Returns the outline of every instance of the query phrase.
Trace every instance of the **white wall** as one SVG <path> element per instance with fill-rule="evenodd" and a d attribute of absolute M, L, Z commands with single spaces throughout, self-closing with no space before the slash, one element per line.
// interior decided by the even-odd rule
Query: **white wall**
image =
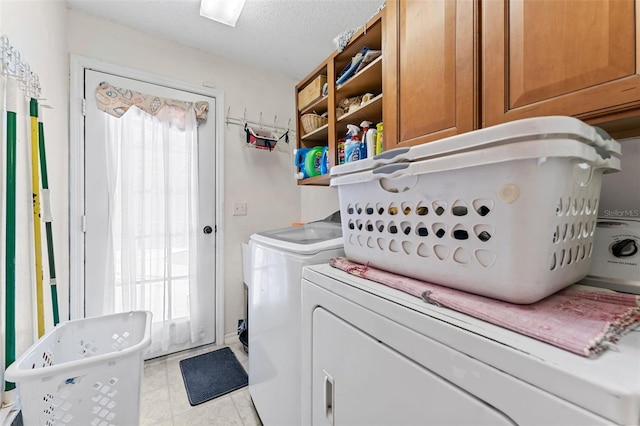
<path fill-rule="evenodd" d="M 69 49 L 71 53 L 151 73 L 200 86 L 204 82 L 224 91 L 226 113 L 229 106 L 232 117 L 242 117 L 246 107 L 247 119 L 257 122 L 262 111 L 264 123 L 272 123 L 275 115 L 279 118 L 277 124 L 286 126 L 288 119 L 295 123 L 294 89 L 296 80 L 240 64 L 146 34 L 70 9 L 68 31 Z M 223 281 L 225 298 L 225 334 L 235 332 L 238 319 L 244 316 L 244 291 L 242 283 L 242 271 L 241 242 L 257 231 L 282 227 L 300 220 L 301 192 L 293 178 L 292 147 L 280 141 L 274 153 L 243 147 L 244 134 L 240 127 L 230 125 L 225 128 L 224 148 L 225 186 L 224 249 L 225 277 Z M 232 216 L 233 202 L 248 202 L 248 216 Z"/>
<path fill-rule="evenodd" d="M 0 0 L 0 30 L 21 53 L 23 58 L 40 77 L 44 102 L 54 108 L 44 112 L 49 181 L 52 192 L 53 228 L 61 319 L 68 319 L 69 223 L 68 210 L 68 101 L 69 85 L 68 78 L 69 52 L 193 84 L 211 84 L 225 92 L 225 111 L 230 107 L 232 116 L 241 117 L 246 107 L 248 119 L 257 121 L 262 111 L 265 122 L 270 122 L 276 114 L 279 126 L 285 125 L 290 117 L 294 123 L 294 87 L 297 81 L 186 47 L 75 11 L 68 11 L 64 1 L 24 1 Z M 228 125 L 225 130 L 225 198 L 225 280 L 225 333 L 234 333 L 237 319 L 244 315 L 244 293 L 242 285 L 240 242 L 246 241 L 253 232 L 285 226 L 293 222 L 316 220 L 338 209 L 337 192 L 334 188 L 312 187 L 298 187 L 293 178 L 294 170 L 290 151 L 293 147 L 280 142 L 277 150 L 271 153 L 245 148 L 242 143 L 244 135 L 240 128 Z M 20 167 L 18 172 L 19 210 L 17 263 L 19 283 L 33 283 L 33 254 L 30 248 L 32 237 L 27 118 L 23 118 L 18 134 Z M 22 284 L 19 288 L 18 297 L 20 312 L 18 354 L 27 348 L 36 339 L 31 286 Z M 248 215 L 243 217 L 231 216 L 233 202 L 248 202 Z M 46 325 L 49 329 L 52 323 L 48 288 L 45 288 Z M 29 115 L 25 100 L 20 116 Z M 3 167 L 0 182 L 6 178 Z M 0 280 L 4 284 L 4 268 Z"/>
<path fill-rule="evenodd" d="M 22 58 L 39 77 L 42 88 L 43 103 L 54 107 L 43 111 L 48 168 L 49 187 L 52 193 L 53 229 L 61 320 L 68 317 L 68 188 L 67 181 L 68 111 L 68 89 L 67 14 L 66 3 L 57 1 L 14 1 L 2 0 L 0 19 L 0 33 L 7 36 L 11 45 L 19 50 Z M 16 258 L 17 280 L 17 355 L 19 355 L 35 341 L 37 334 L 33 305 L 34 283 L 33 251 L 29 248 L 33 245 L 30 157 L 29 145 L 30 141 L 28 99 L 20 95 L 18 116 L 17 249 Z M 50 291 L 46 274 L 48 273 L 46 248 L 44 244 L 45 252 L 43 259 L 45 275 L 44 286 L 45 324 L 48 331 L 52 326 Z M 4 322 L 4 294 L 5 274 L 4 270 L 5 236 L 3 215 L 2 226 L 2 273 L 0 279 L 2 283 L 2 322 Z M 6 178 L 6 148 L 3 143 L 1 168 L 3 185 Z M 3 188 L 1 205 L 4 215 L 6 195 Z M 4 347 L 4 340 L 0 347 Z"/>
<path fill-rule="evenodd" d="M 322 219 L 339 210 L 338 193 L 338 189 L 333 187 L 313 186 L 302 186 L 301 213 L 301 222 L 307 222 Z"/>

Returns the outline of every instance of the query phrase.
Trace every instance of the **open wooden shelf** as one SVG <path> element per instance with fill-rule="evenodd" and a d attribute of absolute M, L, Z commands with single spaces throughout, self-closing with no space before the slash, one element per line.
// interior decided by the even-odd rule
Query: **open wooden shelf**
<path fill-rule="evenodd" d="M 301 137 L 301 141 L 305 141 L 306 142 L 310 141 L 315 142 L 319 142 L 324 141 L 326 145 L 328 133 L 328 124 L 325 124 L 312 132 L 304 135 Z"/>
<path fill-rule="evenodd" d="M 329 185 L 330 181 L 330 175 L 328 174 L 323 174 L 325 175 L 321 175 L 309 178 L 304 179 L 297 181 L 300 183 L 298 184 L 311 185 L 318 185 L 325 186 Z"/>
<path fill-rule="evenodd" d="M 356 110 L 343 115 L 338 118 L 336 124 L 336 132 L 343 137 L 346 135 L 347 128 L 347 124 L 354 124 L 359 126 L 362 121 L 367 120 L 373 123 L 372 127 L 382 120 L 382 93 L 371 100 L 370 102 Z"/>
<path fill-rule="evenodd" d="M 366 93 L 378 94 L 381 90 L 380 76 L 382 75 L 382 56 L 380 56 L 344 83 L 336 88 L 336 95 L 338 100 Z"/>
<path fill-rule="evenodd" d="M 298 111 L 297 116 L 297 148 L 310 148 L 316 146 L 328 146 L 329 167 L 336 165 L 338 156 L 337 149 L 337 140 L 346 136 L 347 124 L 359 125 L 364 120 L 372 121 L 373 126 L 382 120 L 382 57 L 384 53 L 366 66 L 339 87 L 335 86 L 337 75 L 364 46 L 372 50 L 382 50 L 382 21 L 384 14 L 383 10 L 367 21 L 365 25 L 352 36 L 349 42 L 342 52 L 335 52 L 319 65 L 306 77 L 296 85 L 296 102 L 299 92 L 303 89 L 319 75 L 327 76 L 328 88 L 327 95 L 315 100 Z M 375 97 L 365 105 L 339 118 L 336 117 L 336 108 L 342 99 L 363 95 L 368 93 Z M 301 124 L 301 117 L 305 114 L 314 113 L 319 114 L 327 113 L 328 123 L 308 134 L 304 134 Z M 297 185 L 317 185 L 325 186 L 330 184 L 330 174 L 299 180 Z"/>
<path fill-rule="evenodd" d="M 382 11 L 369 21 L 366 25 L 353 35 L 349 43 L 344 50 L 336 55 L 335 62 L 335 66 L 336 72 L 340 72 L 363 47 L 367 47 L 373 50 L 382 50 L 382 21 L 381 23 Z"/>
<path fill-rule="evenodd" d="M 324 96 L 312 102 L 304 108 L 299 112 L 300 116 L 309 113 L 313 113 L 314 111 L 318 114 L 322 114 L 328 110 L 328 96 Z"/>

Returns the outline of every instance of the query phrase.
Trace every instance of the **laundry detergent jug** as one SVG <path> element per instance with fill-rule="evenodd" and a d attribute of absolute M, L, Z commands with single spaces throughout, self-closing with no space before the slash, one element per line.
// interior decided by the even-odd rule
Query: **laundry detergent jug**
<path fill-rule="evenodd" d="M 295 150 L 294 157 L 294 162 L 295 166 L 299 168 L 299 173 L 296 173 L 295 176 L 298 179 L 304 179 L 309 177 L 308 172 L 305 167 L 305 158 L 307 154 L 311 149 L 309 148 L 299 148 Z"/>
<path fill-rule="evenodd" d="M 306 153 L 304 167 L 305 165 L 305 171 L 308 175 L 308 177 L 312 177 L 317 176 L 321 174 L 321 166 L 323 150 L 326 148 L 321 146 L 317 146 L 312 148 Z"/>
<path fill-rule="evenodd" d="M 320 168 L 320 173 L 323 174 L 328 174 L 329 172 L 329 158 L 328 147 L 324 147 L 322 152 Z"/>

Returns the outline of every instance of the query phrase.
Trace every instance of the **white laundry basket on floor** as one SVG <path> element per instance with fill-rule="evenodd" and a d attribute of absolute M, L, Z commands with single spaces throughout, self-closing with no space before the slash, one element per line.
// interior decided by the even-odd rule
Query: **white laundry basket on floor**
<path fill-rule="evenodd" d="M 124 313 L 75 320 L 60 324 L 44 336 L 6 370 L 6 380 L 17 383 L 21 403 L 24 424 L 54 426 L 65 425 L 107 426 L 114 425 L 138 425 L 141 382 L 144 350 L 151 344 L 150 330 L 152 313 L 145 311 L 133 311 Z"/>

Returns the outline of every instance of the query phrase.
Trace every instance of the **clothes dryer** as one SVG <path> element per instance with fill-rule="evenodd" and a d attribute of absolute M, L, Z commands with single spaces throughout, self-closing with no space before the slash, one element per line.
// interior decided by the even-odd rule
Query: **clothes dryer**
<path fill-rule="evenodd" d="M 418 298 L 375 282 L 353 276 L 326 264 L 306 267 L 303 272 L 302 291 L 302 425 L 344 425 L 355 424 L 378 425 L 583 425 L 640 424 L 640 328 L 636 327 L 617 342 L 615 347 L 591 358 L 587 358 L 446 308 L 428 304 Z"/>

